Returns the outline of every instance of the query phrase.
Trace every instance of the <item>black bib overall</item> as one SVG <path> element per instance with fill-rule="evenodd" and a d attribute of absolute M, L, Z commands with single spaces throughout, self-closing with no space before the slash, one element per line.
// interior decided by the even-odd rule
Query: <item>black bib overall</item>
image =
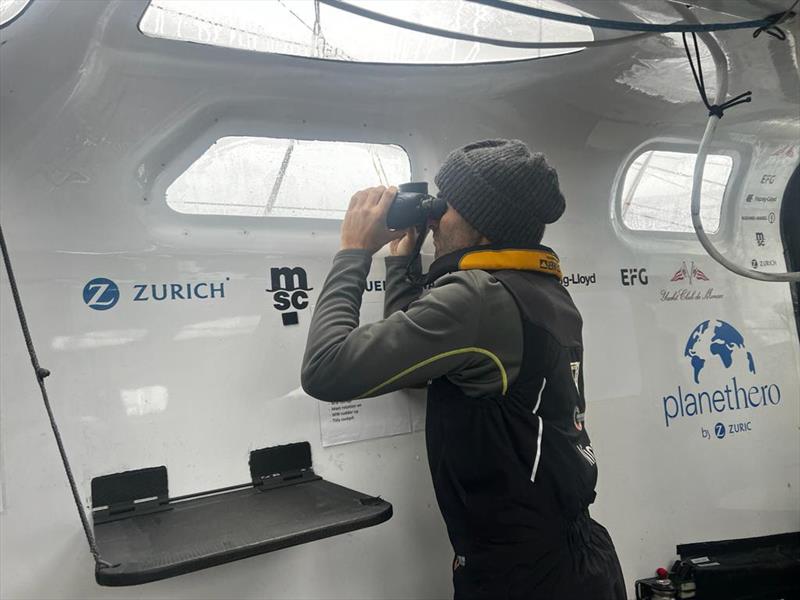
<path fill-rule="evenodd" d="M 428 391 L 426 437 L 433 484 L 455 553 L 454 582 L 456 599 L 624 600 L 625 592 L 621 571 L 611 539 L 605 529 L 589 517 L 588 506 L 594 501 L 597 476 L 596 461 L 583 420 L 584 411 L 581 318 L 570 297 L 557 278 L 535 271 L 503 270 L 492 273 L 514 297 L 522 317 L 524 352 L 520 374 L 504 395 L 470 398 L 444 376 L 432 382 Z"/>

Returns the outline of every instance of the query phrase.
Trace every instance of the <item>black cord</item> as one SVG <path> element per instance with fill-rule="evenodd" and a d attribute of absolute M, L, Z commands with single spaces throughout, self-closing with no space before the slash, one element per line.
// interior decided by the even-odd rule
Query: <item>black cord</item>
<path fill-rule="evenodd" d="M 757 28 L 768 32 L 782 22 L 793 16 L 792 10 L 797 2 L 788 10 L 756 20 L 751 20 L 728 23 L 690 23 L 680 22 L 665 24 L 657 24 L 641 22 L 612 20 L 561 13 L 518 4 L 504 0 L 466 0 L 466 1 L 506 11 L 555 21 L 585 25 L 596 28 L 632 31 L 667 33 L 671 32 L 706 32 Z"/>
<path fill-rule="evenodd" d="M 39 364 L 23 308 L 2 229 L 0 225 L 0 245 L 17 313 L 27 348 L 48 416 L 72 493 L 81 521 L 90 551 L 94 559 L 96 566 L 101 568 L 114 566 L 101 558 L 94 536 L 83 508 L 74 478 L 50 403 L 45 386 L 44 379 L 50 375 L 50 371 Z"/>
<path fill-rule="evenodd" d="M 651 35 L 650 33 L 641 33 L 602 40 L 580 40 L 561 42 L 533 42 L 506 40 L 475 35 L 443 29 L 409 21 L 387 15 L 339 0 L 317 0 L 321 3 L 336 9 L 378 22 L 404 29 L 434 36 L 457 40 L 481 43 L 502 47 L 529 49 L 548 49 L 594 47 L 611 45 L 621 41 L 630 41 Z"/>
<path fill-rule="evenodd" d="M 768 21 L 772 21 L 772 23 L 758 28 L 753 32 L 753 37 L 756 38 L 763 32 L 782 41 L 786 40 L 786 34 L 778 25 L 794 16 L 793 10 L 797 5 L 800 0 L 795 0 L 791 7 L 782 13 L 778 13 L 767 18 Z"/>
<path fill-rule="evenodd" d="M 721 104 L 711 104 L 708 99 L 703 75 L 699 49 L 696 35 L 693 31 L 691 34 L 693 40 L 697 64 L 696 68 L 689 48 L 686 33 L 681 34 L 683 41 L 686 53 L 694 79 L 702 100 L 708 111 L 709 116 L 716 116 L 721 119 L 725 110 L 731 107 L 741 104 L 751 102 L 752 91 L 747 91 Z"/>
<path fill-rule="evenodd" d="M 428 229 L 426 225 L 417 226 L 417 237 L 413 251 L 409 258 L 406 268 L 406 278 L 408 282 L 417 285 L 421 285 L 425 277 L 425 276 L 421 271 L 417 272 L 414 267 L 417 257 L 420 256 L 421 250 L 428 233 Z"/>

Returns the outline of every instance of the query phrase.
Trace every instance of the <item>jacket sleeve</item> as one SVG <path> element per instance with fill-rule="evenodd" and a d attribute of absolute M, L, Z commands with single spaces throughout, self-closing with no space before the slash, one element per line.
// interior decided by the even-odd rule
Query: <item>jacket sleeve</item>
<path fill-rule="evenodd" d="M 502 349 L 477 346 L 476 340 L 483 325 L 480 312 L 486 308 L 481 301 L 482 287 L 475 282 L 478 272 L 461 272 L 441 277 L 433 289 L 409 305 L 406 311 L 396 311 L 384 320 L 359 326 L 360 304 L 371 262 L 371 256 L 365 251 L 346 250 L 338 253 L 318 299 L 312 319 L 301 372 L 302 386 L 308 394 L 324 401 L 341 401 L 374 396 L 424 383 L 444 375 L 452 375 L 454 381 L 468 381 L 478 391 L 506 391 L 508 374 L 497 352 L 504 353 Z M 521 355 L 521 340 L 517 340 L 520 347 L 515 349 Z"/>
<path fill-rule="evenodd" d="M 411 303 L 421 296 L 424 287 L 419 283 L 413 283 L 406 278 L 407 273 L 408 257 L 394 256 L 385 257 L 386 274 L 386 288 L 384 296 L 384 318 L 399 310 L 404 312 Z M 410 270 L 412 274 L 421 275 L 421 258 L 416 256 Z"/>

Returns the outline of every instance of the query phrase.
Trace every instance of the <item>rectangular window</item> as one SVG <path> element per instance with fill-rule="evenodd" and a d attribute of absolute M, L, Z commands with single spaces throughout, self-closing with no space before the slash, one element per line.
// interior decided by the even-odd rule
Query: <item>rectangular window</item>
<path fill-rule="evenodd" d="M 581 49 L 580 41 L 593 40 L 593 30 L 587 25 L 552 21 L 514 13 L 464 0 L 350 0 L 351 4 L 387 16 L 455 32 L 511 41 L 546 42 L 576 42 L 575 47 L 541 49 L 519 48 L 452 39 L 409 30 L 380 22 L 309 0 L 152 0 L 139 23 L 141 32 L 149 36 L 252 51 L 275 53 L 339 61 L 414 64 L 452 64 L 485 63 L 536 58 L 571 53 Z M 527 5 L 580 17 L 583 13 L 569 4 L 552 0 L 528 0 Z"/>
<path fill-rule="evenodd" d="M 649 150 L 640 154 L 629 166 L 625 174 L 622 192 L 619 199 L 622 222 L 629 229 L 642 231 L 693 232 L 691 217 L 691 192 L 696 153 L 659 150 Z M 726 155 L 707 155 L 701 190 L 701 220 L 706 231 L 713 234 L 719 230 L 721 212 L 724 195 L 733 167 L 733 159 Z"/>
<path fill-rule="evenodd" d="M 296 217 L 342 219 L 354 192 L 367 187 L 398 184 L 410 180 L 410 163 L 406 151 L 397 145 L 255 137 L 225 137 L 218 140 L 166 189 L 167 206 L 178 212 L 189 214 L 247 216 Z"/>

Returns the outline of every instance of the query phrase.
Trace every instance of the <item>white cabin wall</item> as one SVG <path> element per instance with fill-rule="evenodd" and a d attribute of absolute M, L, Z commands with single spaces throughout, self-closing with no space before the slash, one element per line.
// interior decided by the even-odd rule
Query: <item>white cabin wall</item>
<path fill-rule="evenodd" d="M 42 4 L 37 0 L 17 25 L 33 28 L 37 15 L 73 26 L 56 56 L 37 56 L 32 38 L 10 38 L 0 58 L 2 219 L 41 362 L 53 372 L 47 383 L 84 500 L 88 503 L 91 477 L 125 469 L 167 464 L 172 495 L 246 481 L 249 449 L 301 440 L 311 441 L 316 472 L 333 481 L 392 501 L 396 515 L 384 525 L 140 587 L 112 589 L 95 586 L 91 563 L 24 348 L 2 271 L 0 316 L 0 482 L 2 486 L 0 595 L 5 598 L 301 598 L 448 597 L 450 550 L 430 486 L 422 432 L 322 449 L 317 403 L 300 392 L 298 368 L 311 313 L 303 313 L 299 328 L 282 328 L 264 290 L 269 266 L 303 265 L 317 294 L 338 244 L 338 223 L 191 217 L 171 212 L 158 191 L 213 139 L 233 133 L 399 143 L 410 152 L 413 178 L 430 180 L 449 149 L 484 137 L 519 137 L 546 154 L 559 173 L 568 211 L 544 236 L 562 257 L 566 272 L 596 273 L 598 284 L 584 290 L 569 288 L 585 317 L 587 424 L 601 465 L 597 500 L 591 511 L 612 533 L 629 584 L 672 559 L 675 543 L 796 530 L 800 526 L 799 351 L 787 285 L 746 282 L 714 265 L 696 242 L 631 243 L 613 220 L 611 198 L 619 166 L 640 143 L 658 137 L 697 139 L 705 118 L 698 105 L 677 112 L 678 119 L 640 116 L 647 99 L 628 91 L 604 92 L 588 107 L 566 85 L 592 88 L 591 70 L 631 54 L 617 48 L 517 65 L 438 70 L 329 64 L 143 38 L 128 31 L 147 2 Z M 700 440 L 694 423 L 665 431 L 660 397 L 690 382 L 682 352 L 689 331 L 707 317 L 730 320 L 742 331 L 765 375 L 780 382 L 784 404 L 754 418 L 758 428 L 748 439 Z M 104 275 L 122 283 L 230 279 L 224 304 L 121 306 L 102 314 L 87 309 L 80 297 L 85 282 Z M 711 306 L 664 307 L 656 295 L 683 260 L 697 260 L 726 298 Z M 785 142 L 786 122 L 751 131 L 734 110 L 722 121 L 719 137 L 752 147 Z M 168 390 L 166 408 L 146 414 L 126 414 L 121 392 L 155 386 Z M 620 267 L 647 267 L 652 282 L 629 290 L 618 285 Z M 720 243 L 747 260 L 741 228 L 732 227 Z M 792 125 L 792 99 L 777 98 L 770 113 Z M 725 206 L 736 220 L 746 188 Z M 228 324 L 190 338 L 185 334 L 221 320 Z M 24 76 L 58 64 L 40 80 Z"/>

